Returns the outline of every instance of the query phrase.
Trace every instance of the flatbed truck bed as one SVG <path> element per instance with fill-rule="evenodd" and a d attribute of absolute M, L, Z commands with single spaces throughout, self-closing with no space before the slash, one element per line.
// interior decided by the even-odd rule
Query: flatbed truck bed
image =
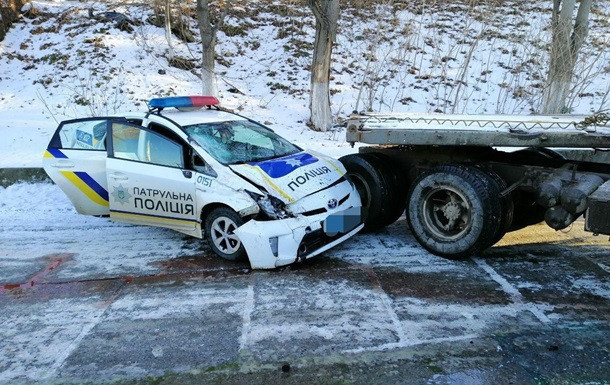
<path fill-rule="evenodd" d="M 412 232 L 418 241 L 432 253 L 452 258 L 460 258 L 481 252 L 499 241 L 506 233 L 543 221 L 556 230 L 567 228 L 578 218 L 585 214 L 585 227 L 597 234 L 610 235 L 610 194 L 610 118 L 607 114 L 543 116 L 420 114 L 353 114 L 348 121 L 346 138 L 351 144 L 361 143 L 360 153 L 341 158 L 348 171 L 348 175 L 362 196 L 366 230 L 374 231 L 393 222 L 405 211 Z"/>

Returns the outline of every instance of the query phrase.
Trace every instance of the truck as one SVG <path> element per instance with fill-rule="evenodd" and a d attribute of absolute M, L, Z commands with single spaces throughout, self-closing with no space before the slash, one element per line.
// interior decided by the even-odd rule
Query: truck
<path fill-rule="evenodd" d="M 413 236 L 428 252 L 452 259 L 461 259 L 481 252 L 495 244 L 506 234 L 543 221 L 557 231 L 571 226 L 580 216 L 585 216 L 585 230 L 597 235 L 610 235 L 610 118 L 608 114 L 547 116 L 469 115 L 419 113 L 353 113 L 347 122 L 346 139 L 351 145 L 362 144 L 358 153 L 344 156 L 340 160 L 347 170 L 347 175 L 361 196 L 364 231 L 375 231 L 395 222 L 404 212 Z"/>

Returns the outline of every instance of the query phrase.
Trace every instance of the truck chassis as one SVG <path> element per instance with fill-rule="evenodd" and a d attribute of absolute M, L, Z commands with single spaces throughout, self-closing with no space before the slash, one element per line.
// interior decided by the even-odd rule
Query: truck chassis
<path fill-rule="evenodd" d="M 370 144 L 361 147 L 358 153 L 340 158 L 362 197 L 365 229 L 374 231 L 392 223 L 405 213 L 412 232 L 422 246 L 432 253 L 451 258 L 462 258 L 478 253 L 498 242 L 505 234 L 543 221 L 556 230 L 564 229 L 585 214 L 585 229 L 596 234 L 610 235 L 610 118 L 604 114 L 589 116 L 524 116 L 490 115 L 484 116 L 425 114 L 354 114 L 348 119 L 347 142 Z"/>

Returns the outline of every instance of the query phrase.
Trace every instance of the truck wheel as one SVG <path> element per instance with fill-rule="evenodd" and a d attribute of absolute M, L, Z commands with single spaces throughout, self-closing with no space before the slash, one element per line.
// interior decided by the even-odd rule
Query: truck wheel
<path fill-rule="evenodd" d="M 383 162 L 376 157 L 365 154 L 350 154 L 339 159 L 345 167 L 347 171 L 347 175 L 354 184 L 360 195 L 362 203 L 362 215 L 365 231 L 374 231 L 384 227 L 384 220 L 388 215 L 389 208 L 384 202 L 388 202 L 390 193 L 390 184 L 381 170 L 384 168 Z"/>
<path fill-rule="evenodd" d="M 209 212 L 205 219 L 205 232 L 207 239 L 209 245 L 216 254 L 222 258 L 233 261 L 242 260 L 247 256 L 243 245 L 233 232 L 244 223 L 241 217 L 234 211 L 227 207 L 218 207 Z"/>
<path fill-rule="evenodd" d="M 453 259 L 461 259 L 477 253 L 488 247 L 498 233 L 498 228 L 501 224 L 502 210 L 497 183 L 491 176 L 474 167 L 458 165 L 447 165 L 432 169 L 424 173 L 416 180 L 410 193 L 407 209 L 407 218 L 413 235 L 424 248 L 434 254 Z"/>
<path fill-rule="evenodd" d="M 494 234 L 490 247 L 500 241 L 509 230 L 512 224 L 514 215 L 514 204 L 512 194 L 500 198 L 501 208 L 501 217 L 500 224 L 497 228 L 496 234 Z M 492 177 L 496 183 L 499 194 L 506 189 L 507 185 L 505 180 L 493 171 L 485 172 Z"/>
<path fill-rule="evenodd" d="M 386 203 L 388 212 L 382 221 L 382 226 L 387 226 L 397 221 L 405 210 L 408 191 L 408 182 L 406 177 L 402 170 L 392 166 L 392 161 L 390 157 L 380 153 L 366 153 L 362 155 L 373 156 L 381 160 L 383 167 L 379 169 L 390 184 L 388 201 Z"/>

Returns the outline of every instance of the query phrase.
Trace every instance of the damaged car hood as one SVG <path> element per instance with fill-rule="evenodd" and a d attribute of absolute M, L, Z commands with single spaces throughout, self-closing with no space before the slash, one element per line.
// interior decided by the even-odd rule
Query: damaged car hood
<path fill-rule="evenodd" d="M 344 171 L 339 162 L 312 151 L 308 151 L 263 161 L 240 164 L 229 166 L 233 171 L 255 184 L 265 188 L 269 193 L 289 204 L 327 187 L 338 180 L 344 175 Z"/>

